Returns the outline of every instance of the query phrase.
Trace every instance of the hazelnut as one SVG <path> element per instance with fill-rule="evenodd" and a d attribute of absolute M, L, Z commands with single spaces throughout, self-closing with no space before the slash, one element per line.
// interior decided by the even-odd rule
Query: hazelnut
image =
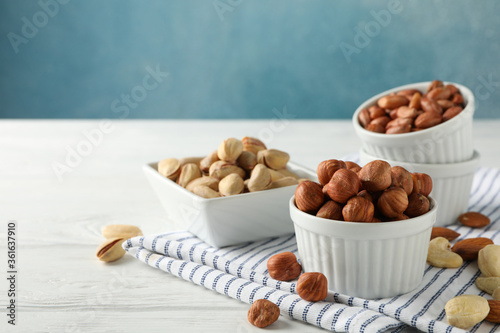
<path fill-rule="evenodd" d="M 307 301 L 314 302 L 321 301 L 325 299 L 327 295 L 328 291 L 328 286 L 327 279 L 325 275 L 319 272 L 310 272 L 304 273 L 299 277 L 296 288 L 298 295 L 303 299 Z"/>
<path fill-rule="evenodd" d="M 354 222 L 372 222 L 374 214 L 374 206 L 372 202 L 365 198 L 360 196 L 354 196 L 348 200 L 346 205 L 342 208 L 342 214 L 345 221 Z"/>
<path fill-rule="evenodd" d="M 373 203 L 374 201 L 374 196 L 369 192 L 365 190 L 360 191 L 357 195 L 357 196 L 362 197 L 367 199 L 371 202 Z"/>
<path fill-rule="evenodd" d="M 250 323 L 257 327 L 262 328 L 266 327 L 278 320 L 280 314 L 280 310 L 278 306 L 272 302 L 266 299 L 260 299 L 253 302 L 247 314 L 247 318 Z"/>
<path fill-rule="evenodd" d="M 325 198 L 322 190 L 322 186 L 319 184 L 309 180 L 299 183 L 295 191 L 295 202 L 298 209 L 305 212 L 310 213 L 316 212 L 323 204 Z"/>
<path fill-rule="evenodd" d="M 288 281 L 296 279 L 300 274 L 302 270 L 301 266 L 298 262 L 296 256 L 291 252 L 285 252 L 274 255 L 268 259 L 267 264 L 268 271 L 271 278 L 281 281 Z"/>
<path fill-rule="evenodd" d="M 361 168 L 357 163 L 350 161 L 346 161 L 345 164 L 347 169 L 349 169 L 357 173 Z"/>
<path fill-rule="evenodd" d="M 391 168 L 391 186 L 397 186 L 403 188 L 407 194 L 408 195 L 412 194 L 413 186 L 413 180 L 410 172 L 404 168 L 400 166 L 395 166 Z"/>
<path fill-rule="evenodd" d="M 413 184 L 413 188 L 412 192 L 420 193 L 421 194 L 428 197 L 432 190 L 433 186 L 432 180 L 430 176 L 428 174 L 422 173 L 412 173 L 411 176 L 412 176 Z"/>
<path fill-rule="evenodd" d="M 412 193 L 408 198 L 408 206 L 406 210 L 405 209 L 405 214 L 409 216 L 410 217 L 416 217 L 422 215 L 426 213 L 430 210 L 430 203 L 429 199 L 425 196 L 419 193 Z"/>
<path fill-rule="evenodd" d="M 334 173 L 331 179 L 327 185 L 327 193 L 330 198 L 335 201 L 339 203 L 346 203 L 348 199 L 356 195 L 359 191 L 361 185 L 357 174 L 353 171 L 346 169 L 340 169 Z"/>
<path fill-rule="evenodd" d="M 323 204 L 319 210 L 316 215 L 318 217 L 335 220 L 341 220 L 343 219 L 342 212 L 342 205 L 332 200 L 329 200 Z"/>
<path fill-rule="evenodd" d="M 384 161 L 380 160 L 375 160 L 365 165 L 358 173 L 361 184 L 363 188 L 371 192 L 381 191 L 384 190 L 390 186 L 392 181 L 391 174 L 391 168 L 390 164 Z"/>
<path fill-rule="evenodd" d="M 383 192 L 377 202 L 377 206 L 379 210 L 385 217 L 390 218 L 395 218 L 401 216 L 408 206 L 408 197 L 404 189 L 399 187 L 390 187 Z"/>
<path fill-rule="evenodd" d="M 329 159 L 331 160 L 326 160 L 321 162 L 318 166 L 317 169 L 317 173 L 318 179 L 321 185 L 326 185 L 330 180 L 334 173 L 338 170 L 342 168 L 346 169 L 346 164 L 342 161 L 334 159 Z"/>

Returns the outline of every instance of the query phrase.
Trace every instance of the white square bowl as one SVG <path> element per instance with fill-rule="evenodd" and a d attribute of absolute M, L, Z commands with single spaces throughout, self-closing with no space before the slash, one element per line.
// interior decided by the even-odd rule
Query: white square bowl
<path fill-rule="evenodd" d="M 295 191 L 296 185 L 256 192 L 246 193 L 225 197 L 208 199 L 198 196 L 159 174 L 157 170 L 157 162 L 142 166 L 146 176 L 166 211 L 169 219 L 180 225 L 210 245 L 218 248 L 259 239 L 293 233 L 294 229 L 293 224 L 290 218 L 288 203 Z M 304 178 L 316 180 L 316 173 L 289 161 L 286 168 Z"/>

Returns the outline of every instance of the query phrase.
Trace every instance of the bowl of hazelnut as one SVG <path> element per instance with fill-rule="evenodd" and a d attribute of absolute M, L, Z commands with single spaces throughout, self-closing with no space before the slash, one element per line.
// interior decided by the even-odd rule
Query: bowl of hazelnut
<path fill-rule="evenodd" d="M 416 288 L 422 281 L 431 231 L 436 219 L 437 203 L 428 195 L 432 189 L 432 180 L 425 174 L 414 175 L 402 167 L 392 166 L 383 160 L 375 160 L 361 167 L 355 163 L 332 159 L 321 162 L 317 169 L 318 182 L 312 181 L 303 181 L 297 186 L 294 196 L 289 200 L 290 214 L 294 225 L 300 261 L 305 272 L 321 272 L 327 277 L 329 290 L 343 294 L 369 299 L 392 297 L 408 292 Z"/>
<path fill-rule="evenodd" d="M 356 133 L 362 142 L 362 148 L 365 152 L 383 159 L 405 162 L 422 163 L 453 163 L 465 161 L 473 157 L 472 122 L 474 111 L 474 94 L 466 87 L 459 84 L 435 80 L 431 82 L 424 82 L 405 85 L 385 91 L 368 99 L 359 106 L 355 112 L 352 119 Z"/>

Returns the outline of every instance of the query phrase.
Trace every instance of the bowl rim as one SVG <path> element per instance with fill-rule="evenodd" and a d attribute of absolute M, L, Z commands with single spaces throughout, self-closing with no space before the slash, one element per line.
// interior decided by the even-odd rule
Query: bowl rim
<path fill-rule="evenodd" d="M 263 191 L 241 193 L 237 195 L 213 198 L 204 198 L 197 195 L 160 174 L 157 169 L 157 165 L 159 161 L 143 164 L 143 171 L 151 173 L 160 181 L 167 186 L 171 187 L 190 197 L 192 199 L 198 202 L 208 204 L 212 202 L 235 200 L 242 198 L 255 196 L 259 195 L 272 193 L 287 192 L 289 188 L 298 185 L 291 185 L 278 188 L 270 189 Z M 290 160 L 287 164 L 293 171 L 297 171 L 306 174 L 310 177 L 312 176 L 316 177 L 316 173 L 310 169 Z"/>
<path fill-rule="evenodd" d="M 361 240 L 386 239 L 391 239 L 403 237 L 420 233 L 431 227 L 435 224 L 438 208 L 438 204 L 432 197 L 428 197 L 431 204 L 431 209 L 423 215 L 405 220 L 386 222 L 365 223 L 361 222 L 349 222 L 322 218 L 309 214 L 298 209 L 295 204 L 295 196 L 292 196 L 289 202 L 290 214 L 293 223 L 311 232 L 337 238 Z"/>
<path fill-rule="evenodd" d="M 458 83 L 453 82 L 443 81 L 443 85 L 451 84 L 457 87 L 461 92 L 466 104 L 462 112 L 457 116 L 447 121 L 435 126 L 415 132 L 392 134 L 378 133 L 369 131 L 362 127 L 358 120 L 358 115 L 361 111 L 363 109 L 375 104 L 378 99 L 391 93 L 407 89 L 414 89 L 425 90 L 426 88 L 432 81 L 420 82 L 407 84 L 386 90 L 369 98 L 359 105 L 352 116 L 352 122 L 357 133 L 370 137 L 372 139 L 380 140 L 396 141 L 393 139 L 412 139 L 417 138 L 441 131 L 445 128 L 456 126 L 456 123 L 460 122 L 462 118 L 473 115 L 474 111 L 475 99 L 471 90 L 467 87 Z"/>

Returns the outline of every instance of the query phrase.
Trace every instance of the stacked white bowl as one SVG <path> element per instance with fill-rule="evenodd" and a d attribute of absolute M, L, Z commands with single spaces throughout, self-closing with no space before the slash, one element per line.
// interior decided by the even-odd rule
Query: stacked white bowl
<path fill-rule="evenodd" d="M 360 154 L 361 166 L 375 159 L 385 160 L 393 166 L 398 165 L 404 167 L 411 172 L 429 173 L 433 181 L 433 189 L 430 195 L 434 198 L 438 206 L 436 226 L 443 226 L 456 222 L 459 215 L 467 211 L 474 174 L 479 162 L 479 153 L 474 150 L 473 143 L 472 126 L 474 110 L 474 96 L 468 88 L 460 84 L 447 82 L 444 84 L 452 84 L 459 89 L 464 99 L 464 110 L 453 118 L 433 127 L 419 131 L 399 134 L 388 134 L 371 132 L 362 127 L 358 120 L 358 116 L 361 110 L 376 104 L 379 98 L 406 89 L 418 89 L 424 93 L 431 82 L 423 82 L 401 86 L 384 92 L 369 99 L 360 105 L 354 114 L 352 119 L 355 130 L 362 143 L 362 148 Z"/>

